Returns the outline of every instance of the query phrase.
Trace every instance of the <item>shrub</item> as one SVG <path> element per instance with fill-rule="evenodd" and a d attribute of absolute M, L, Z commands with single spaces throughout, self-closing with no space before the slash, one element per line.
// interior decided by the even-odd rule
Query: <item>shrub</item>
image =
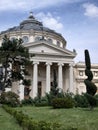
<path fill-rule="evenodd" d="M 85 94 L 82 93 L 81 95 L 77 94 L 74 96 L 75 104 L 76 107 L 80 107 L 85 108 L 89 106 L 88 100 L 87 99 L 85 95 Z"/>
<path fill-rule="evenodd" d="M 74 100 L 71 98 L 66 97 L 64 98 L 55 98 L 52 100 L 52 104 L 53 108 L 70 108 L 74 107 Z"/>
<path fill-rule="evenodd" d="M 98 95 L 97 93 L 94 97 L 96 98 L 96 106 L 98 106 Z"/>
<path fill-rule="evenodd" d="M 36 97 L 35 96 L 34 101 L 35 106 L 48 106 L 48 101 L 46 97 Z"/>
<path fill-rule="evenodd" d="M 6 104 L 12 107 L 16 107 L 20 105 L 19 96 L 15 93 L 10 91 L 8 92 L 2 92 L 1 95 L 0 99 L 0 103 L 5 104 Z"/>
<path fill-rule="evenodd" d="M 46 97 L 48 102 L 48 105 L 51 106 L 52 102 L 52 101 L 54 97 L 51 92 L 50 93 L 46 93 Z"/>
<path fill-rule="evenodd" d="M 21 101 L 22 105 L 33 105 L 34 103 L 33 104 L 33 99 L 30 97 L 29 99 L 25 99 Z"/>
<path fill-rule="evenodd" d="M 62 91 L 60 92 L 58 92 L 56 96 L 52 95 L 54 94 L 50 92 L 51 93 L 46 93 L 46 97 L 48 102 L 48 105 L 52 105 L 52 100 L 55 98 L 63 98 L 69 95 L 70 95 L 70 97 L 72 96 L 68 93 L 66 94 Z"/>
<path fill-rule="evenodd" d="M 87 93 L 85 95 L 89 103 L 89 104 L 92 111 L 93 107 L 97 106 L 97 101 L 95 97 Z"/>

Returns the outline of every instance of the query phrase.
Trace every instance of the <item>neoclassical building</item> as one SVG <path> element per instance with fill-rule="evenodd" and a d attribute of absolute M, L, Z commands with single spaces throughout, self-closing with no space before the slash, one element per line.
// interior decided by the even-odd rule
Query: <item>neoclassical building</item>
<path fill-rule="evenodd" d="M 85 64 L 81 62 L 77 63 L 74 62 L 74 58 L 76 57 L 76 53 L 73 49 L 73 51 L 68 50 L 66 47 L 67 42 L 66 41 L 62 35 L 48 28 L 44 27 L 42 23 L 35 19 L 32 13 L 30 13 L 29 17 L 25 20 L 20 23 L 19 26 L 16 26 L 0 33 L 0 44 L 1 46 L 4 35 L 6 35 L 11 39 L 18 38 L 16 39 L 22 38 L 23 40 L 23 45 L 28 48 L 30 53 L 35 55 L 29 59 L 32 61 L 32 65 L 28 66 L 28 70 L 30 74 L 27 78 L 31 79 L 32 82 L 30 95 L 32 98 L 36 97 L 38 93 L 42 96 L 49 92 L 52 86 L 53 78 L 53 70 L 55 69 L 56 71 L 58 86 L 61 89 L 66 92 L 67 91 L 75 93 L 77 92 L 81 94 L 83 92 L 85 92 L 85 88 L 84 79 L 86 78 L 85 73 Z M 21 83 L 14 82 L 12 87 L 11 90 L 15 92 L 19 95 L 20 95 L 20 99 L 24 99 L 24 87 Z M 94 76 L 94 81 L 97 86 L 98 86 L 98 64 L 92 64 L 92 69 Z"/>

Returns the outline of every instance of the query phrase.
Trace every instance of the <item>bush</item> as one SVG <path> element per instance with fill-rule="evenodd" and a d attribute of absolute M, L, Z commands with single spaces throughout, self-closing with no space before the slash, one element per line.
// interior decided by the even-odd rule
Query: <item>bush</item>
<path fill-rule="evenodd" d="M 2 92 L 0 98 L 0 103 L 2 104 L 6 104 L 12 107 L 16 107 L 20 105 L 19 96 L 15 93 L 10 91 L 8 92 Z"/>
<path fill-rule="evenodd" d="M 34 101 L 35 106 L 48 106 L 48 101 L 46 97 L 36 97 L 35 96 Z"/>
<path fill-rule="evenodd" d="M 91 108 L 91 109 L 96 106 L 97 106 L 97 101 L 95 97 L 87 93 L 85 95 L 88 101 Z"/>
<path fill-rule="evenodd" d="M 66 97 L 64 98 L 55 98 L 52 100 L 52 104 L 53 108 L 70 108 L 74 107 L 74 100 L 71 98 Z"/>
<path fill-rule="evenodd" d="M 97 93 L 94 97 L 96 98 L 96 106 L 98 106 L 98 95 Z"/>
<path fill-rule="evenodd" d="M 84 93 L 80 94 L 82 95 L 77 94 L 74 96 L 75 104 L 76 107 L 80 107 L 85 108 L 89 106 L 89 105 L 88 101 Z"/>
<path fill-rule="evenodd" d="M 29 99 L 25 99 L 21 101 L 22 105 L 33 105 L 34 103 L 33 104 L 33 99 L 30 97 Z"/>
<path fill-rule="evenodd" d="M 50 93 L 46 93 L 46 97 L 48 102 L 48 105 L 51 106 L 52 102 L 52 101 L 54 97 L 51 92 Z"/>
<path fill-rule="evenodd" d="M 72 94 L 68 92 L 66 93 L 65 94 L 62 90 L 61 92 L 58 92 L 56 96 L 52 95 L 54 94 L 50 92 L 51 93 L 46 93 L 46 97 L 48 102 L 48 105 L 52 105 L 52 100 L 55 98 L 61 98 L 68 97 L 72 98 Z"/>

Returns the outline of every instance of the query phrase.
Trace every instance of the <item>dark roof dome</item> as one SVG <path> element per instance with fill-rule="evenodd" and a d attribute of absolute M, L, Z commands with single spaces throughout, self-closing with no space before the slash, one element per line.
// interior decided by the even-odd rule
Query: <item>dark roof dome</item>
<path fill-rule="evenodd" d="M 24 29 L 22 28 L 27 29 L 35 29 L 35 26 L 37 26 L 37 28 L 43 26 L 41 22 L 37 21 L 33 15 L 33 13 L 31 11 L 30 14 L 28 18 L 29 19 L 27 19 L 20 23 L 20 29 Z"/>
<path fill-rule="evenodd" d="M 19 26 L 16 26 L 8 29 L 8 30 L 0 32 L 2 33 L 1 34 L 7 33 L 8 32 L 19 31 L 32 30 L 30 29 L 37 31 L 43 31 L 53 33 L 58 35 L 61 36 L 61 34 L 57 33 L 53 30 L 43 26 L 42 22 L 39 22 L 39 21 L 34 18 L 36 17 L 34 17 L 32 12 L 31 11 L 29 17 L 25 20 L 22 21 Z"/>

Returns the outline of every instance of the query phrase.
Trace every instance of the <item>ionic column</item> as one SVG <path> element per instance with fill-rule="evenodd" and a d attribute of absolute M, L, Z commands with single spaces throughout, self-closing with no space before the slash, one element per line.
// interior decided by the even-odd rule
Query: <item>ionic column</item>
<path fill-rule="evenodd" d="M 46 93 L 49 93 L 50 91 L 50 66 L 53 64 L 49 62 L 47 62 L 46 65 Z"/>
<path fill-rule="evenodd" d="M 73 92 L 73 84 L 74 86 L 73 81 L 73 64 L 69 64 L 69 92 Z"/>
<path fill-rule="evenodd" d="M 62 66 L 65 64 L 61 63 L 58 63 L 58 86 L 62 91 L 63 87 L 63 79 L 62 70 Z"/>
<path fill-rule="evenodd" d="M 37 96 L 37 87 L 38 83 L 37 85 L 38 81 L 38 66 L 39 62 L 33 62 L 33 89 L 32 87 L 33 91 L 32 89 L 33 95 L 32 93 L 33 98 Z"/>

